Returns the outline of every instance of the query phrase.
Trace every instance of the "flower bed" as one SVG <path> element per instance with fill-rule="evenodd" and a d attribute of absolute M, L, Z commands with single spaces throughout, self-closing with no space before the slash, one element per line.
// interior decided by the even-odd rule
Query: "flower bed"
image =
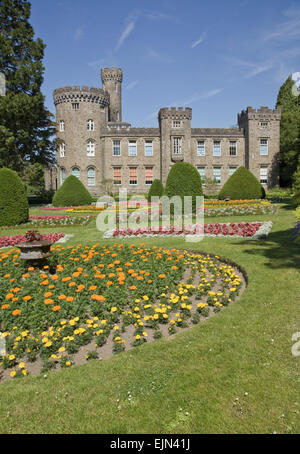
<path fill-rule="evenodd" d="M 127 228 L 121 229 L 117 228 L 113 230 L 109 230 L 104 233 L 102 237 L 107 238 L 117 237 L 121 238 L 146 236 L 148 237 L 167 236 L 176 236 L 197 235 L 203 232 L 205 236 L 218 236 L 222 237 L 226 236 L 235 237 L 264 238 L 268 234 L 272 226 L 272 222 L 241 222 L 237 223 L 231 222 L 233 223 L 226 223 L 222 224 L 216 223 L 204 224 L 203 228 L 197 224 L 186 226 L 188 227 L 164 226 L 166 227 L 161 226 L 156 229 L 149 227 L 143 227 L 135 229 Z"/>
<path fill-rule="evenodd" d="M 14 246 L 19 243 L 27 242 L 26 236 L 21 234 L 20 235 L 10 236 L 4 236 L 0 237 L 0 248 L 5 247 Z M 44 240 L 55 242 L 57 241 L 65 235 L 64 233 L 52 233 L 48 234 L 41 234 L 41 239 Z"/>
<path fill-rule="evenodd" d="M 50 227 L 64 226 L 83 225 L 87 225 L 95 216 L 81 216 L 59 215 L 40 215 L 38 216 L 30 216 L 28 222 L 14 226 L 13 228 L 18 228 L 41 227 L 45 226 Z M 13 227 L 2 226 L 1 225 L 0 230 L 6 230 L 10 229 Z"/>
<path fill-rule="evenodd" d="M 255 215 L 275 214 L 278 209 L 276 206 L 269 204 L 270 205 L 264 204 L 265 205 L 259 204 L 248 204 L 250 205 L 236 204 L 238 205 L 233 205 L 213 207 L 205 206 L 204 209 L 204 217 L 231 216 Z"/>
<path fill-rule="evenodd" d="M 105 343 L 116 353 L 127 347 L 140 345 L 149 339 L 158 338 L 163 332 L 171 334 L 179 328 L 187 327 L 191 323 L 196 323 L 231 303 L 239 294 L 242 287 L 242 278 L 234 268 L 215 257 L 186 251 L 166 250 L 155 247 L 147 250 L 144 245 L 128 246 L 119 243 L 109 247 L 96 245 L 89 246 L 64 247 L 58 244 L 53 247 L 49 265 L 41 272 L 28 268 L 18 260 L 19 251 L 13 248 L 8 252 L 0 252 L 0 275 L 2 290 L 0 297 L 0 328 L 6 340 L 6 352 L 0 358 L 0 372 L 2 366 L 4 378 L 24 376 L 31 370 L 31 363 L 37 361 L 43 371 L 56 367 L 67 367 L 76 361 L 75 353 L 79 353 L 86 347 L 92 348 L 86 359 L 95 358 Z M 129 326 L 132 334 L 126 335 Z"/>

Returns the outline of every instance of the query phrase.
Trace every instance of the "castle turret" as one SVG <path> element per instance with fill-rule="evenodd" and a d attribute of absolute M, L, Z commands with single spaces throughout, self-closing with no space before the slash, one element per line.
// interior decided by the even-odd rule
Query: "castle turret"
<path fill-rule="evenodd" d="M 104 90 L 108 92 L 110 96 L 110 103 L 108 117 L 108 121 L 115 122 L 122 122 L 122 103 L 121 98 L 122 80 L 123 74 L 121 69 L 114 67 L 110 68 L 104 67 L 106 68 L 101 69 L 101 77 Z"/>

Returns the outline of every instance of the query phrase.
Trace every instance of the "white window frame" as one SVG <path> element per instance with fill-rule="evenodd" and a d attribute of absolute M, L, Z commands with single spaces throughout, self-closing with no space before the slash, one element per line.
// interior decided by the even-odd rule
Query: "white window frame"
<path fill-rule="evenodd" d="M 72 168 L 72 175 L 76 177 L 80 180 L 80 172 L 81 174 L 79 167 L 74 166 L 76 167 Z M 77 172 L 75 174 L 74 172 L 76 168 L 78 170 L 78 175 Z"/>
<path fill-rule="evenodd" d="M 148 157 L 153 156 L 153 141 L 151 140 L 145 140 L 145 156 Z M 150 147 L 150 143 L 151 145 L 151 153 L 149 153 Z M 147 150 L 148 147 L 148 152 Z"/>
<path fill-rule="evenodd" d="M 137 156 L 137 141 L 135 140 L 129 140 L 128 143 L 128 155 L 131 156 Z"/>
<path fill-rule="evenodd" d="M 197 143 L 197 156 L 205 156 L 205 140 L 198 140 Z"/>
<path fill-rule="evenodd" d="M 229 166 L 229 177 L 231 177 L 237 169 L 239 167 L 235 166 Z M 234 169 L 233 173 L 232 170 L 232 169 Z"/>
<path fill-rule="evenodd" d="M 267 186 L 268 182 L 268 166 L 266 165 L 261 165 L 260 168 L 260 183 L 262 184 L 266 184 Z M 266 172 L 261 172 L 264 170 Z"/>
<path fill-rule="evenodd" d="M 219 140 L 214 140 L 213 143 L 213 156 L 220 157 L 222 153 L 221 152 L 221 141 Z M 215 144 L 219 144 L 219 146 L 220 147 L 216 148 Z M 217 154 L 216 151 L 219 150 L 219 151 Z"/>
<path fill-rule="evenodd" d="M 260 138 L 260 156 L 268 156 L 269 140 L 266 138 Z M 262 142 L 266 142 L 267 143 L 262 143 Z"/>
<path fill-rule="evenodd" d="M 136 186 L 138 183 L 137 171 L 137 167 L 129 167 L 129 185 L 132 186 Z M 131 168 L 135 168 L 136 170 L 136 180 L 130 180 L 130 170 Z M 135 181 L 135 183 L 132 183 L 132 181 Z"/>
<path fill-rule="evenodd" d="M 222 167 L 220 166 L 213 166 L 213 179 L 217 181 L 217 184 L 221 184 L 222 178 Z M 220 174 L 216 176 L 215 171 L 215 170 L 219 170 L 220 172 Z M 219 181 L 218 179 L 219 176 Z"/>
<path fill-rule="evenodd" d="M 197 166 L 197 169 L 199 174 L 201 178 L 202 183 L 205 184 L 206 174 L 206 166 Z M 201 175 L 201 170 L 204 170 L 204 173 L 203 171 Z"/>
<path fill-rule="evenodd" d="M 94 157 L 95 155 L 95 141 L 91 139 L 89 139 L 86 144 L 86 153 L 88 157 Z"/>
<path fill-rule="evenodd" d="M 91 186 L 95 186 L 96 184 L 96 172 L 94 167 L 88 167 L 87 170 L 87 185 L 91 187 Z M 93 176 L 89 176 L 89 171 L 91 171 L 92 169 L 93 173 L 94 171 Z"/>
<path fill-rule="evenodd" d="M 63 184 L 66 179 L 66 170 L 63 166 L 61 169 L 61 185 Z"/>
<path fill-rule="evenodd" d="M 145 166 L 145 185 L 147 185 L 147 186 L 152 184 L 153 182 L 153 166 Z M 146 169 L 150 169 L 151 167 L 152 173 L 152 180 L 147 180 L 146 175 Z"/>
<path fill-rule="evenodd" d="M 229 155 L 232 156 L 237 156 L 237 141 L 235 140 L 230 140 L 229 143 Z"/>
<path fill-rule="evenodd" d="M 182 137 L 173 137 L 173 154 L 176 155 L 181 155 L 182 153 Z"/>
<path fill-rule="evenodd" d="M 94 131 L 94 121 L 93 119 L 89 119 L 88 121 L 87 119 L 87 130 L 90 131 Z"/>
<path fill-rule="evenodd" d="M 113 184 L 118 186 L 122 185 L 122 167 L 120 166 L 113 166 Z M 120 169 L 120 180 L 115 180 L 114 169 Z"/>
<path fill-rule="evenodd" d="M 121 156 L 121 140 L 117 139 L 113 140 L 113 151 L 112 149 L 113 156 Z"/>
<path fill-rule="evenodd" d="M 65 142 L 62 142 L 60 145 L 60 157 L 62 158 L 66 157 L 66 146 Z"/>
<path fill-rule="evenodd" d="M 64 120 L 60 120 L 59 130 L 60 132 L 64 132 L 65 130 L 65 124 Z"/>

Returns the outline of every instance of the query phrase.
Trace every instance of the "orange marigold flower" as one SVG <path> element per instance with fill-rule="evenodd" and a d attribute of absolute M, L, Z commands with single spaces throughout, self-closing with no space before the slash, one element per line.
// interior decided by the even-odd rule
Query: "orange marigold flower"
<path fill-rule="evenodd" d="M 67 298 L 66 297 L 63 293 L 62 295 L 59 295 L 58 298 L 59 300 L 63 300 Z"/>
<path fill-rule="evenodd" d="M 13 293 L 9 293 L 6 295 L 6 299 L 10 299 L 13 298 L 14 294 Z"/>
<path fill-rule="evenodd" d="M 25 296 L 23 298 L 24 301 L 29 301 L 31 298 L 31 296 L 29 295 Z"/>
<path fill-rule="evenodd" d="M 52 292 L 47 292 L 43 294 L 45 295 L 44 296 L 47 298 L 51 297 L 53 294 Z"/>
<path fill-rule="evenodd" d="M 72 279 L 70 278 L 72 277 L 68 276 L 63 278 L 62 277 L 62 282 L 66 282 Z"/>
<path fill-rule="evenodd" d="M 135 290 L 136 288 L 137 287 L 133 285 L 128 288 L 131 290 Z"/>
<path fill-rule="evenodd" d="M 72 302 L 74 299 L 75 298 L 71 296 L 67 296 L 69 297 L 66 297 L 66 301 L 68 302 Z"/>
<path fill-rule="evenodd" d="M 0 307 L 3 309 L 8 309 L 9 308 L 9 304 L 4 304 Z"/>
<path fill-rule="evenodd" d="M 96 290 L 97 286 L 93 285 L 92 284 L 89 288 L 89 290 L 93 291 Z"/>
<path fill-rule="evenodd" d="M 102 295 L 93 294 L 92 296 L 91 294 L 91 299 L 93 300 L 100 301 L 104 301 L 107 299 Z"/>
<path fill-rule="evenodd" d="M 21 314 L 21 310 L 17 309 L 13 311 L 12 314 L 13 316 L 17 316 Z"/>
<path fill-rule="evenodd" d="M 54 303 L 55 302 L 51 299 L 45 299 L 44 302 L 45 305 L 50 305 Z"/>
<path fill-rule="evenodd" d="M 113 282 L 111 281 L 107 281 L 106 285 L 108 286 L 112 286 L 113 284 Z"/>
<path fill-rule="evenodd" d="M 164 274 L 159 274 L 158 277 L 160 278 L 164 278 L 167 276 Z"/>
<path fill-rule="evenodd" d="M 51 309 L 55 312 L 60 310 L 60 306 L 58 304 L 57 306 L 55 306 Z"/>

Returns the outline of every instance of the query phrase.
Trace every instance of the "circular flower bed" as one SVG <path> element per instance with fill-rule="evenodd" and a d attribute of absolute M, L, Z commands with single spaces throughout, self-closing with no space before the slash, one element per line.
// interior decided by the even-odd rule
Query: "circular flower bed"
<path fill-rule="evenodd" d="M 0 327 L 6 342 L 6 353 L 0 356 L 0 377 L 2 371 L 4 379 L 26 375 L 30 371 L 45 371 L 53 367 L 67 367 L 76 362 L 85 348 L 84 359 L 96 358 L 103 349 L 109 349 L 109 354 L 146 342 L 198 322 L 229 304 L 238 296 L 243 284 L 242 276 L 236 269 L 215 257 L 175 250 L 165 250 L 155 247 L 150 249 L 140 246 L 117 244 L 110 247 L 97 245 L 91 246 L 66 247 L 56 244 L 52 249 L 53 254 L 43 271 L 27 268 L 19 259 L 19 249 L 0 253 L 0 277 L 2 288 L 0 299 Z M 34 364 L 38 364 L 37 369 L 32 369 Z"/>

